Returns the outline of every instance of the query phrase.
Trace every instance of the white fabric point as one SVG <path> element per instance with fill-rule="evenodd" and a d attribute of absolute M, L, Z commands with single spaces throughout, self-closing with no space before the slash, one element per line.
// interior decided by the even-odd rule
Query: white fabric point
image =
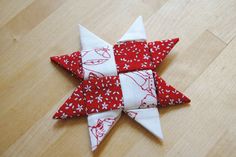
<path fill-rule="evenodd" d="M 149 131 L 154 135 L 160 139 L 162 140 L 163 139 L 163 135 L 162 133 L 160 121 L 158 109 L 156 108 L 148 108 L 144 109 L 138 109 L 128 110 L 126 111 L 128 115 L 145 128 Z M 132 116 L 133 115 L 135 116 Z"/>
<path fill-rule="evenodd" d="M 121 115 L 121 111 L 119 108 L 118 110 L 106 111 L 107 112 L 96 113 L 88 115 L 88 122 L 90 139 L 92 150 L 93 151 L 95 150 L 100 143 L 102 141 L 119 119 Z"/>
<path fill-rule="evenodd" d="M 122 37 L 118 42 L 121 42 L 133 40 L 145 40 L 147 39 L 145 30 L 143 22 L 143 20 L 142 16 L 139 16 L 135 21 L 130 27 L 128 30 Z"/>
<path fill-rule="evenodd" d="M 112 45 L 100 38 L 98 36 L 91 32 L 86 28 L 81 25 L 79 25 L 80 37 L 80 39 L 82 50 L 87 50 L 99 48 L 108 46 L 112 46 Z"/>
<path fill-rule="evenodd" d="M 81 53 L 82 59 L 82 63 L 84 74 L 84 79 L 88 79 L 91 74 L 98 76 L 96 77 L 111 76 L 116 76 L 117 74 L 117 70 L 114 53 L 113 48 L 114 47 L 107 42 L 97 36 L 84 27 L 80 25 L 79 24 L 80 34 L 80 38 L 82 49 Z"/>

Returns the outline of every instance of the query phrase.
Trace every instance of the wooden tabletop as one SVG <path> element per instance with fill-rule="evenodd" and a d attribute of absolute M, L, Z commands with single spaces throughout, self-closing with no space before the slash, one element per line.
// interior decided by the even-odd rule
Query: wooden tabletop
<path fill-rule="evenodd" d="M 236 152 L 236 0 L 230 0 L 191 0 L 110 0 L 98 1 L 89 0 L 85 1 L 81 0 L 0 0 L 0 108 L 0 152 L 2 156 L 30 157 L 101 156 L 149 157 L 156 156 L 191 156 L 202 157 L 235 156 Z M 118 40 L 139 15 L 143 15 L 148 41 L 179 37 L 180 41 L 157 71 L 164 79 L 191 98 L 191 104 L 159 109 L 164 138 L 163 142 L 160 141 L 124 114 L 99 147 L 95 153 L 91 152 L 86 118 L 75 119 L 64 121 L 53 120 L 52 115 L 73 91 L 79 82 L 61 68 L 50 62 L 50 56 L 68 53 L 79 50 L 80 46 L 79 34 L 77 24 L 80 23 L 105 40 L 112 44 Z"/>

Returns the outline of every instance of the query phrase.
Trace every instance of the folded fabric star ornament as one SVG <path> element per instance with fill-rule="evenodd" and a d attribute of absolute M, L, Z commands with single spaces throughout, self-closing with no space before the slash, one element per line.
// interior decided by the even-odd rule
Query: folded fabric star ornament
<path fill-rule="evenodd" d="M 83 79 L 87 79 L 91 75 L 95 75 L 99 77 L 106 76 L 114 76 L 120 73 L 133 71 L 138 70 L 154 70 L 162 61 L 179 40 L 178 38 L 159 41 L 149 42 L 146 41 L 146 35 L 143 23 L 142 17 L 138 17 L 129 29 L 118 42 L 118 43 L 113 46 L 95 35 L 82 26 L 79 26 L 80 32 L 80 38 L 82 50 L 75 52 L 71 54 L 59 56 L 54 56 L 50 59 L 69 71 L 78 78 Z"/>
<path fill-rule="evenodd" d="M 167 83 L 153 71 L 162 61 L 178 41 L 179 38 L 167 40 L 151 42 L 147 43 L 145 32 L 141 16 L 139 17 L 120 40 L 113 46 L 96 36 L 80 25 L 80 33 L 82 50 L 68 55 L 57 56 L 51 57 L 51 60 L 57 63 L 72 73 L 78 78 L 83 80 L 73 93 L 59 109 L 52 118 L 59 119 L 64 119 L 83 116 L 88 116 L 88 121 L 92 150 L 95 150 L 99 144 L 118 120 L 122 111 L 132 118 L 156 136 L 162 139 L 163 137 L 161 130 L 158 111 L 156 107 L 163 107 L 171 105 L 186 103 L 191 102 L 188 98 Z"/>

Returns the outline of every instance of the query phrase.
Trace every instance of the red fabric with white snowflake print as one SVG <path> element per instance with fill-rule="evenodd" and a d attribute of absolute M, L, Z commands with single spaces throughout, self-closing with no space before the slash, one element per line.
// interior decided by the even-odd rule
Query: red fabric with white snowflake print
<path fill-rule="evenodd" d="M 86 80 L 84 82 L 84 91 L 85 99 L 87 106 L 87 113 L 103 112 L 104 111 L 118 109 L 123 107 L 122 93 L 120 83 L 119 77 L 117 76 L 109 76 L 105 77 L 97 78 Z"/>
<path fill-rule="evenodd" d="M 173 87 L 167 84 L 163 79 L 158 76 L 156 72 L 152 72 L 151 70 L 145 70 L 143 71 L 138 71 L 121 74 L 118 76 L 110 76 L 98 78 L 94 76 L 89 78 L 89 80 L 84 80 L 76 89 L 73 93 L 66 101 L 54 116 L 54 118 L 59 119 L 63 119 L 82 116 L 94 113 L 102 112 L 110 110 L 123 109 L 127 109 L 127 105 L 128 104 L 124 105 L 124 100 L 131 100 L 136 103 L 136 98 L 132 96 L 138 96 L 137 100 L 142 99 L 142 94 L 145 98 L 145 100 L 148 98 L 147 102 L 142 106 L 138 103 L 132 106 L 138 106 L 138 108 L 145 108 L 154 107 L 157 105 L 157 107 L 164 107 L 177 104 L 189 103 L 190 99 L 180 92 Z M 152 73 L 153 73 L 154 78 L 149 81 L 144 81 L 147 79 L 136 79 L 139 78 L 145 78 Z M 135 88 L 135 91 L 139 93 L 132 94 L 135 85 L 139 85 L 140 83 L 141 91 L 140 91 Z M 154 89 L 151 85 L 154 80 L 155 84 Z M 138 77 L 135 79 L 130 75 Z M 157 104 L 154 103 L 157 99 Z M 135 84 L 132 85 L 133 80 Z M 147 90 L 147 93 L 143 92 Z M 155 101 L 152 99 L 155 98 Z"/>
<path fill-rule="evenodd" d="M 115 60 L 117 69 L 119 73 L 121 73 L 140 70 L 152 70 L 156 68 L 164 59 L 179 40 L 180 39 L 177 38 L 173 39 L 169 39 L 160 41 L 156 41 L 147 43 L 146 41 L 128 41 L 114 45 L 113 49 L 114 49 Z M 73 53 L 69 55 L 55 56 L 51 57 L 51 60 L 60 65 L 64 68 L 73 73 L 77 78 L 84 79 L 84 71 L 83 69 L 81 53 L 79 51 Z M 91 71 L 95 70 L 96 69 L 92 69 Z M 103 76 L 102 74 L 100 77 Z M 96 71 L 93 72 L 96 73 Z M 111 73 L 113 72 L 108 72 Z"/>
<path fill-rule="evenodd" d="M 157 97 L 158 101 L 158 107 L 164 107 L 179 104 L 189 103 L 190 101 L 190 99 L 170 85 L 167 84 L 162 78 L 158 76 L 156 72 L 153 72 L 155 80 L 156 80 Z"/>
<path fill-rule="evenodd" d="M 173 48 L 179 40 L 179 38 L 173 38 L 175 39 L 170 39 L 159 41 L 149 42 L 148 45 L 149 48 L 151 53 L 151 56 L 154 68 L 157 68 L 159 65 L 165 58 Z"/>
<path fill-rule="evenodd" d="M 86 107 L 84 99 L 83 87 L 83 83 L 80 83 L 80 84 L 72 94 L 59 109 L 54 115 L 53 118 L 56 119 L 65 119 L 75 117 L 83 116 L 87 114 L 86 111 Z"/>
<path fill-rule="evenodd" d="M 73 73 L 71 74 L 74 74 L 77 78 L 82 79 L 84 78 L 83 73 L 82 62 L 81 55 L 79 51 L 73 53 L 72 54 L 59 56 L 55 56 L 51 57 L 51 60 L 56 63 L 58 64 L 67 70 L 71 72 Z"/>
<path fill-rule="evenodd" d="M 125 42 L 116 44 L 113 48 L 118 71 L 121 73 L 126 72 L 134 71 L 136 70 L 140 70 L 153 69 L 150 53 L 148 45 L 146 41 L 127 41 Z"/>
<path fill-rule="evenodd" d="M 78 117 L 94 113 L 101 112 L 123 108 L 123 97 L 120 84 L 119 77 L 117 76 L 107 76 L 109 77 L 104 77 L 100 78 L 92 77 L 88 80 L 83 81 L 75 90 L 72 94 L 59 109 L 52 118 L 56 119 L 65 119 L 74 117 Z"/>

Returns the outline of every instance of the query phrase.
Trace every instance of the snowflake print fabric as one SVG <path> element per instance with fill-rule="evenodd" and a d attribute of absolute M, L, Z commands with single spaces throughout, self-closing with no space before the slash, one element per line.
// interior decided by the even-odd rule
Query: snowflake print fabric
<path fill-rule="evenodd" d="M 87 114 L 85 106 L 84 98 L 83 87 L 83 83 L 80 83 L 76 89 L 72 94 L 53 116 L 54 119 L 65 119 L 75 117 L 83 116 Z"/>
<path fill-rule="evenodd" d="M 118 71 L 121 72 L 127 72 L 136 70 L 140 70 L 153 69 L 153 67 L 151 59 L 149 48 L 147 42 L 135 41 L 128 41 L 126 42 L 114 45 L 114 49 L 116 62 Z"/>
<path fill-rule="evenodd" d="M 170 85 L 167 84 L 162 78 L 158 76 L 156 72 L 154 72 L 154 76 L 156 81 L 156 85 L 158 98 L 159 104 L 158 102 L 159 107 L 164 107 L 179 104 L 189 103 L 190 101 L 190 99 L 179 91 L 175 89 L 175 88 Z"/>
<path fill-rule="evenodd" d="M 100 112 L 110 110 L 118 109 L 122 107 L 123 106 L 122 97 L 122 93 L 120 85 L 120 81 L 118 77 L 119 76 L 107 76 L 109 77 L 105 77 L 94 79 L 85 80 L 83 83 L 84 87 L 84 93 L 87 106 L 87 112 L 90 113 Z"/>
<path fill-rule="evenodd" d="M 84 78 L 82 65 L 81 55 L 79 51 L 68 55 L 57 56 L 51 57 L 51 59 L 54 63 L 55 62 L 66 69 L 67 70 L 69 71 L 78 78 L 81 79 L 83 79 L 83 76 Z"/>
<path fill-rule="evenodd" d="M 102 112 L 110 110 L 122 109 L 126 110 L 139 108 L 143 108 L 164 107 L 173 105 L 187 103 L 191 101 L 183 94 L 171 86 L 166 83 L 162 78 L 158 76 L 156 72 L 152 72 L 151 70 L 144 70 L 142 71 L 138 71 L 126 73 L 119 74 L 119 76 L 110 76 L 98 78 L 99 77 L 94 77 L 83 81 L 66 101 L 59 109 L 54 116 L 54 118 L 59 119 L 63 119 L 82 116 L 94 113 Z"/>
<path fill-rule="evenodd" d="M 59 109 L 54 115 L 53 118 L 56 119 L 64 119 L 83 116 L 94 113 L 103 112 L 105 111 L 118 109 L 123 107 L 122 93 L 120 83 L 118 76 L 108 76 L 106 77 L 98 78 L 94 78 L 87 80 L 83 81 L 75 90 L 72 94 Z"/>
<path fill-rule="evenodd" d="M 169 39 L 160 41 L 150 42 L 149 41 L 148 45 L 151 55 L 152 62 L 153 64 L 153 68 L 157 68 L 159 64 L 163 61 L 176 44 L 179 40 L 179 38 L 174 38 L 176 39 Z"/>
<path fill-rule="evenodd" d="M 143 25 L 142 18 L 139 17 L 121 39 L 114 46 L 105 41 L 94 34 L 81 25 L 79 26 L 80 32 L 80 37 L 82 50 L 68 55 L 57 56 L 51 57 L 51 60 L 74 74 L 78 78 L 87 80 L 91 75 L 96 75 L 97 77 L 110 76 L 114 76 L 120 73 L 129 72 L 137 70 L 155 70 L 173 48 L 179 40 L 178 38 L 159 41 L 149 42 L 146 41 L 146 37 L 145 30 Z"/>

